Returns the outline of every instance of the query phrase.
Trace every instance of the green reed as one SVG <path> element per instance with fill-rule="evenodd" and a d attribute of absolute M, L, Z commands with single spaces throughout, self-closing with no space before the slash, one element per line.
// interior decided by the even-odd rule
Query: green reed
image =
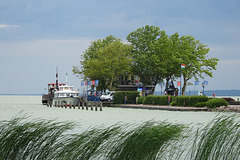
<path fill-rule="evenodd" d="M 170 159 L 174 160 L 179 159 L 192 159 L 196 160 L 213 159 L 226 159 L 234 160 L 240 158 L 240 131 L 239 116 L 217 117 L 207 125 L 191 132 L 185 125 L 179 124 L 173 124 L 166 122 L 160 122 L 148 121 L 138 125 L 134 124 L 116 124 L 109 127 L 101 127 L 101 126 L 90 128 L 83 132 L 75 134 L 70 134 L 76 125 L 71 122 L 58 122 L 50 120 L 35 119 L 30 121 L 26 116 L 15 117 L 9 121 L 0 121 L 0 160 L 16 160 L 20 159 L 29 160 L 39 159 L 50 160 L 79 160 L 97 159 L 112 160 L 141 160 Z"/>
<path fill-rule="evenodd" d="M 201 160 L 206 159 L 217 160 L 221 159 L 222 160 L 239 160 L 240 158 L 240 120 L 239 116 L 234 115 L 236 116 L 224 116 L 215 118 L 212 122 L 207 125 L 200 130 L 200 129 L 196 132 L 193 138 L 194 138 L 189 154 L 190 156 L 186 159 Z"/>

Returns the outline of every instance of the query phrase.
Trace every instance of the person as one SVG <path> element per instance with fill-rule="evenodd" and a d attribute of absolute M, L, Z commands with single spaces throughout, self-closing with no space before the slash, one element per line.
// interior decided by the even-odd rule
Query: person
<path fill-rule="evenodd" d="M 127 96 L 124 97 L 124 103 L 126 107 Z"/>
<path fill-rule="evenodd" d="M 170 106 L 170 102 L 171 100 L 170 96 L 168 96 L 168 106 Z"/>
<path fill-rule="evenodd" d="M 215 93 L 213 91 L 213 97 L 215 97 Z"/>

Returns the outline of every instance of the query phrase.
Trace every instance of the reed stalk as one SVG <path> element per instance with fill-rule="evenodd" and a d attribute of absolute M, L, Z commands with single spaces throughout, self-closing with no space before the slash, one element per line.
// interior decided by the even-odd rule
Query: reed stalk
<path fill-rule="evenodd" d="M 77 125 L 71 122 L 58 122 L 51 120 L 34 119 L 30 121 L 26 116 L 15 117 L 8 121 L 0 121 L 0 160 L 33 160 L 37 159 L 52 160 L 88 160 L 92 159 L 117 160 L 155 160 L 159 159 L 174 160 L 180 159 L 195 160 L 220 160 L 240 160 L 240 117 L 237 115 L 229 116 L 219 116 L 208 124 L 193 131 L 182 124 L 173 124 L 166 122 L 160 122 L 148 121 L 141 124 L 116 124 L 109 127 L 98 126 L 90 128 L 83 132 L 75 134 L 71 134 L 71 130 Z"/>

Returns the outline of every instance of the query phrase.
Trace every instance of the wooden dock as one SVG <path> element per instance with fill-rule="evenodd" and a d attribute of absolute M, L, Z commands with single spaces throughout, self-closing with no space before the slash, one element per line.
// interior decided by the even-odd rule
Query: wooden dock
<path fill-rule="evenodd" d="M 87 100 L 81 97 L 79 97 L 79 103 L 77 104 L 71 104 L 71 102 L 69 103 L 67 103 L 63 101 L 62 102 L 53 104 L 53 97 L 44 97 L 44 99 L 42 99 L 42 103 L 43 105 L 47 105 L 47 107 L 57 107 L 73 109 L 80 109 L 84 110 L 84 109 L 88 110 L 92 110 L 93 112 L 93 110 L 98 111 L 98 108 L 100 112 L 101 110 L 102 112 L 103 102 L 99 101 L 93 102 L 95 101 L 85 101 Z"/>

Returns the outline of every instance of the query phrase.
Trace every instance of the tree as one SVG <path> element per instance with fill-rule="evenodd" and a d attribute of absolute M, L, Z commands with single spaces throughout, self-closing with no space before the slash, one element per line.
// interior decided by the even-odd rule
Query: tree
<path fill-rule="evenodd" d="M 167 48 L 168 37 L 165 33 L 165 31 L 161 31 L 159 27 L 145 25 L 147 26 L 140 28 L 135 31 L 131 32 L 127 37 L 127 39 L 131 44 L 133 48 L 133 57 L 132 70 L 133 74 L 137 75 L 140 77 L 141 81 L 143 84 L 143 96 L 145 95 L 145 91 L 146 85 L 152 84 L 153 82 L 154 86 L 158 81 L 162 80 L 163 77 L 165 73 L 164 66 L 165 65 L 164 60 L 164 55 Z"/>
<path fill-rule="evenodd" d="M 208 58 L 208 53 L 210 49 L 206 47 L 208 46 L 203 44 L 198 40 L 195 40 L 195 38 L 191 36 L 182 36 L 180 39 L 180 44 L 178 48 L 179 50 L 180 56 L 180 60 L 182 64 L 186 65 L 186 68 L 181 70 L 183 78 L 183 82 L 182 93 L 184 96 L 187 84 L 187 80 L 188 81 L 193 77 L 198 80 L 198 77 L 203 78 L 205 77 L 203 76 L 208 76 L 213 77 L 212 72 L 212 70 L 216 70 L 216 66 L 218 61 L 220 61 L 216 58 Z M 178 63 L 179 67 L 180 69 L 180 63 L 179 65 Z"/>
<path fill-rule="evenodd" d="M 118 39 L 112 36 L 109 36 L 102 40 L 98 40 L 92 43 L 92 44 L 84 53 L 82 57 L 84 59 L 80 62 L 82 66 L 82 69 L 78 68 L 80 67 L 74 66 L 73 71 L 76 74 L 83 74 L 86 80 L 87 79 L 93 80 L 97 79 L 100 80 L 100 89 L 113 89 L 113 82 L 117 80 L 119 76 L 129 71 L 129 67 L 132 60 L 131 59 L 130 55 L 131 51 L 131 47 L 127 44 L 123 44 L 120 39 Z"/>
<path fill-rule="evenodd" d="M 179 64 L 181 63 L 180 60 L 179 46 L 180 44 L 179 34 L 177 33 L 176 33 L 170 36 L 169 35 L 168 46 L 165 48 L 169 49 L 164 52 L 166 53 L 164 58 L 165 68 L 165 76 L 164 76 L 166 80 L 166 84 L 168 84 L 171 79 L 175 79 L 176 77 L 180 77 L 180 71 Z"/>

